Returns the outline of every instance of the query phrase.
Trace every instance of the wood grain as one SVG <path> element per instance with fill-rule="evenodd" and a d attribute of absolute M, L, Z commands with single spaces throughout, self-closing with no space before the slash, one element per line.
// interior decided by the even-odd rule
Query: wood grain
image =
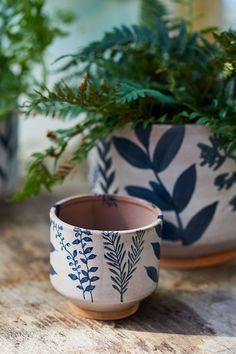
<path fill-rule="evenodd" d="M 161 270 L 159 289 L 151 297 L 142 303 L 138 312 L 130 318 L 116 321 L 99 321 L 81 318 L 74 313 L 69 307 L 66 299 L 53 290 L 50 284 L 48 276 L 49 266 L 49 236 L 48 211 L 51 204 L 61 198 L 86 191 L 87 186 L 80 184 L 80 189 L 76 185 L 69 184 L 50 196 L 46 195 L 15 205 L 0 205 L 0 354 L 75 354 L 84 353 L 121 354 L 152 353 L 163 354 L 202 353 L 206 354 L 225 353 L 236 354 L 236 261 L 220 266 L 203 270 L 187 271 Z"/>

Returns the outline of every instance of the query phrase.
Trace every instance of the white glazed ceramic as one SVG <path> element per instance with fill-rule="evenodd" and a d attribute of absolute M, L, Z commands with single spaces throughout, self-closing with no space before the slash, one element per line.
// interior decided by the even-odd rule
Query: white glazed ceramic
<path fill-rule="evenodd" d="M 9 195 L 15 190 L 17 179 L 17 148 L 18 142 L 17 135 L 18 131 L 17 118 L 15 113 L 11 113 L 5 119 L 0 122 L 0 199 Z"/>
<path fill-rule="evenodd" d="M 219 147 L 219 139 L 202 126 L 187 125 L 183 126 L 154 125 L 146 130 L 140 127 L 134 130 L 126 130 L 118 132 L 103 142 L 90 153 L 89 159 L 91 190 L 95 193 L 126 193 L 155 203 L 163 210 L 164 220 L 162 251 L 162 260 L 185 260 L 189 267 L 198 265 L 191 260 L 203 259 L 199 262 L 199 266 L 213 264 L 236 256 L 236 166 L 232 156 L 227 156 L 226 152 Z M 226 258 L 219 257 L 225 252 Z"/>
<path fill-rule="evenodd" d="M 105 196 L 85 195 L 68 198 L 57 203 L 50 210 L 51 230 L 51 244 L 50 261 L 51 265 L 50 280 L 55 289 L 72 302 L 76 307 L 79 313 L 87 317 L 99 319 L 114 319 L 126 317 L 132 314 L 137 310 L 139 302 L 151 294 L 156 288 L 158 280 L 160 252 L 160 237 L 162 225 L 162 215 L 160 210 L 148 202 L 137 198 L 126 196 Z"/>

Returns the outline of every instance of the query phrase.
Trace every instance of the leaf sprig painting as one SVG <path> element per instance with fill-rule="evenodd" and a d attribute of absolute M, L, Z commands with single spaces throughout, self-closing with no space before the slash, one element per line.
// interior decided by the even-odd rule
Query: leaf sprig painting
<path fill-rule="evenodd" d="M 164 211 L 175 213 L 176 224 L 164 219 L 162 238 L 169 241 L 179 241 L 185 246 L 191 245 L 201 238 L 214 217 L 218 204 L 218 200 L 206 206 L 196 212 L 185 226 L 182 221 L 181 214 L 190 202 L 195 190 L 197 177 L 195 164 L 191 165 L 180 174 L 175 181 L 172 193 L 168 190 L 160 174 L 165 171 L 176 157 L 183 142 L 185 131 L 185 126 L 179 125 L 168 129 L 160 138 L 155 147 L 152 156 L 150 152 L 150 140 L 151 128 L 144 129 L 140 126 L 135 129 L 136 136 L 142 147 L 139 146 L 126 138 L 118 137 L 114 137 L 113 141 L 116 149 L 126 162 L 135 167 L 140 169 L 149 170 L 153 172 L 154 179 L 149 182 L 150 189 L 142 186 L 129 185 L 125 188 L 128 194 L 140 198 L 145 199 L 158 206 Z"/>
<path fill-rule="evenodd" d="M 68 277 L 74 282 L 77 289 L 82 292 L 83 298 L 84 300 L 87 299 L 87 294 L 89 295 L 89 299 L 92 303 L 94 301 L 93 292 L 96 286 L 96 283 L 100 278 L 95 274 L 99 268 L 95 266 L 90 266 L 90 262 L 98 256 L 93 252 L 92 239 L 91 237 L 92 235 L 91 231 L 83 229 L 77 227 L 74 229 L 75 239 L 71 242 L 66 242 L 65 237 L 63 234 L 63 227 L 54 222 L 52 222 L 53 231 L 55 232 L 55 236 L 59 241 L 60 247 L 62 252 L 65 252 L 67 261 L 69 266 L 71 270 L 68 274 Z M 51 270 L 50 274 L 53 275 L 57 274 L 51 265 Z"/>
<path fill-rule="evenodd" d="M 71 128 L 57 130 L 48 134 L 52 147 L 34 154 L 28 168 L 28 173 L 22 193 L 17 198 L 24 198 L 38 194 L 43 187 L 49 190 L 57 183 L 62 183 L 71 170 L 85 158 L 90 150 L 109 135 L 130 124 L 134 128 L 139 125 L 149 127 L 153 124 L 171 124 L 176 125 L 191 124 L 204 125 L 220 138 L 221 146 L 236 159 L 236 77 L 235 54 L 236 33 L 232 31 L 216 33 L 213 41 L 209 41 L 203 36 L 203 31 L 193 32 L 189 23 L 169 16 L 162 1 L 146 0 L 142 2 L 143 25 L 121 26 L 106 33 L 100 41 L 95 41 L 73 54 L 60 57 L 62 79 L 51 89 L 45 88 L 36 93 L 32 100 L 25 104 L 25 109 L 28 114 L 36 111 L 47 115 L 60 117 L 64 120 L 68 118 L 78 117 L 79 113 L 86 113 L 78 124 L 71 123 Z M 60 162 L 71 140 L 81 135 L 81 141 L 72 152 L 66 164 L 72 167 L 63 170 Z M 143 158 L 143 168 L 148 168 L 148 161 Z M 168 159 L 163 161 L 159 168 L 164 169 Z M 159 155 L 154 156 L 153 164 L 161 154 L 161 149 Z M 194 174 L 193 167 L 188 173 Z M 152 190 L 157 184 L 152 184 Z"/>

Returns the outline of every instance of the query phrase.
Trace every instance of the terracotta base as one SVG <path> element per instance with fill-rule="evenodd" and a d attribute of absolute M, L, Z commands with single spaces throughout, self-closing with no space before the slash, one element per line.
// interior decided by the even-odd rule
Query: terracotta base
<path fill-rule="evenodd" d="M 137 311 L 139 307 L 139 303 L 136 304 L 129 308 L 122 311 L 108 312 L 92 311 L 83 309 L 73 303 L 69 301 L 69 305 L 72 310 L 78 315 L 85 318 L 97 320 L 115 320 L 122 319 L 128 317 L 132 315 Z"/>
<path fill-rule="evenodd" d="M 225 252 L 216 254 L 208 256 L 205 256 L 197 258 L 165 258 L 167 257 L 162 258 L 160 263 L 161 267 L 166 268 L 186 269 L 201 268 L 213 266 L 217 265 L 222 264 L 235 258 L 236 258 L 236 250 L 232 250 Z"/>

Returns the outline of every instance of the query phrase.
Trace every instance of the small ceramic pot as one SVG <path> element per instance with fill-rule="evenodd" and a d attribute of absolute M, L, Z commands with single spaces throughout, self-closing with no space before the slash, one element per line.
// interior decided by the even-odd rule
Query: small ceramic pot
<path fill-rule="evenodd" d="M 51 226 L 50 279 L 53 286 L 57 291 L 70 300 L 70 305 L 75 309 L 77 313 L 85 317 L 104 320 L 118 319 L 130 316 L 137 311 L 140 301 L 150 295 L 156 288 L 158 282 L 160 251 L 160 239 L 163 219 L 161 211 L 155 206 L 143 200 L 127 196 L 107 196 L 85 195 L 68 198 L 59 202 L 51 208 L 50 214 Z"/>
<path fill-rule="evenodd" d="M 236 166 L 233 155 L 221 148 L 219 136 L 212 134 L 205 126 L 185 125 L 154 125 L 145 129 L 139 126 L 134 129 L 127 128 L 110 136 L 90 152 L 89 161 L 91 189 L 93 193 L 105 193 L 110 194 L 121 193 L 145 199 L 159 206 L 164 214 L 164 219 L 162 241 L 162 266 L 178 268 L 188 268 L 208 266 L 224 262 L 236 257 L 236 239 L 235 235 L 236 225 Z"/>
<path fill-rule="evenodd" d="M 8 115 L 4 120 L 0 122 L 0 199 L 8 196 L 15 191 L 17 180 L 17 173 L 18 161 L 17 157 L 18 137 L 18 130 L 17 117 L 15 112 L 13 112 L 8 114 Z"/>

